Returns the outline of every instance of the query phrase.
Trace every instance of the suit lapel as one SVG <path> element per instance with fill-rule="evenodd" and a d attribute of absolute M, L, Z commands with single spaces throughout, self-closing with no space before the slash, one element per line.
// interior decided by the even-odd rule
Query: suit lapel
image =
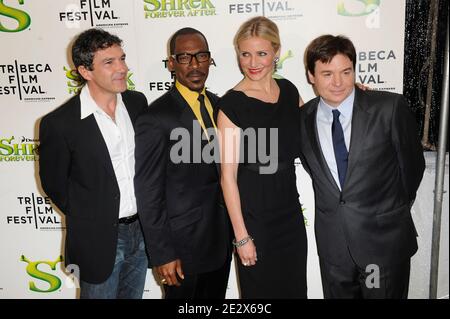
<path fill-rule="evenodd" d="M 107 146 L 102 134 L 93 114 L 82 120 L 82 125 L 85 129 L 87 134 L 89 135 L 87 139 L 91 145 L 90 149 L 94 149 L 97 155 L 96 155 L 99 159 L 104 165 L 106 170 L 110 176 L 116 179 L 116 178 Z"/>
<path fill-rule="evenodd" d="M 128 100 L 128 99 L 123 93 L 122 96 L 122 100 L 129 115 L 131 121 L 133 125 L 134 125 L 136 117 L 137 117 L 137 108 L 136 108 L 132 106 L 132 102 Z"/>
<path fill-rule="evenodd" d="M 176 88 L 177 87 L 173 86 L 170 92 L 170 93 L 175 100 L 175 101 L 174 105 L 179 108 L 179 119 L 183 124 L 184 127 L 188 129 L 191 134 L 193 133 L 193 121 L 197 121 L 196 117 L 191 108 L 189 105 Z"/>
<path fill-rule="evenodd" d="M 316 157 L 322 169 L 322 171 L 327 179 L 336 190 L 340 192 L 339 188 L 334 179 L 324 157 L 323 152 L 322 152 L 318 135 L 317 128 L 316 119 L 319 99 L 318 97 L 307 114 L 305 126 L 307 127 L 308 137 L 309 141 L 311 141 L 311 146 Z"/>
<path fill-rule="evenodd" d="M 368 105 L 363 95 L 364 93 L 356 87 L 355 92 L 355 98 L 352 119 L 351 138 L 349 150 L 348 165 L 346 180 L 347 183 L 355 165 L 360 157 L 359 155 L 364 146 L 364 137 L 368 135 L 366 133 L 369 126 L 369 114 L 366 110 Z"/>
<path fill-rule="evenodd" d="M 77 108 L 77 112 L 75 112 L 76 120 L 80 121 L 80 127 L 78 133 L 83 136 L 82 140 L 87 144 L 88 151 L 90 151 L 103 163 L 108 174 L 116 180 L 114 171 L 107 146 L 93 113 L 84 119 L 80 119 L 81 115 L 81 105 L 79 97 L 76 102 Z"/>
<path fill-rule="evenodd" d="M 176 88 L 177 87 L 173 87 L 171 94 L 175 98 L 176 102 L 175 104 L 179 106 L 181 113 L 179 118 L 183 125 L 188 129 L 191 134 L 193 134 L 193 121 L 200 126 L 201 133 L 201 138 L 202 136 L 201 143 L 202 148 L 208 143 L 208 139 L 207 139 L 205 134 L 199 123 L 197 118 L 189 105 Z M 213 104 L 212 100 L 209 101 Z M 209 94 L 208 97 L 209 99 Z"/>
<path fill-rule="evenodd" d="M 179 108 L 180 114 L 179 119 L 185 128 L 187 128 L 191 135 L 194 139 L 196 136 L 193 135 L 193 121 L 199 123 L 194 113 L 189 105 L 176 88 L 177 87 L 173 86 L 170 93 L 175 100 L 175 105 Z M 214 113 L 214 117 L 216 117 L 216 108 L 217 110 L 216 103 L 217 99 L 206 91 L 206 93 L 213 107 Z M 203 149 L 208 142 L 208 140 L 201 138 L 201 149 Z M 216 169 L 220 177 L 220 163 L 216 163 Z M 203 129 L 200 127 L 201 133 L 202 138 L 204 134 Z M 215 124 L 216 122 L 216 118 L 214 118 Z M 218 147 L 215 148 L 218 150 Z"/>
<path fill-rule="evenodd" d="M 141 102 L 138 97 L 133 96 L 130 91 L 126 91 L 122 93 L 121 94 L 123 103 L 125 106 L 129 115 L 131 121 L 133 125 L 134 126 L 136 118 L 140 115 L 141 111 L 142 113 L 148 105 L 142 104 L 142 100 Z"/>

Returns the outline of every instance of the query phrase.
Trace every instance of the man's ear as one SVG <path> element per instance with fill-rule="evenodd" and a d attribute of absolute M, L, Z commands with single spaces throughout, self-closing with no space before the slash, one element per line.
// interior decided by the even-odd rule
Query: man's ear
<path fill-rule="evenodd" d="M 309 71 L 307 73 L 309 81 L 311 84 L 315 84 L 315 78 L 313 74 Z"/>
<path fill-rule="evenodd" d="M 173 57 L 169 57 L 168 60 L 168 69 L 170 72 L 174 72 L 175 70 L 174 65 L 175 61 Z"/>
<path fill-rule="evenodd" d="M 77 68 L 77 72 L 86 80 L 91 80 L 90 71 L 84 66 L 80 66 Z"/>

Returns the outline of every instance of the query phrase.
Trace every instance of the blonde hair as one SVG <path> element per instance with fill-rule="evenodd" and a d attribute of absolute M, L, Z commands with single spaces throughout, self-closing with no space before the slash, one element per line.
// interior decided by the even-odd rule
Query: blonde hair
<path fill-rule="evenodd" d="M 239 52 L 239 42 L 247 39 L 253 37 L 259 37 L 266 40 L 270 42 L 275 52 L 279 50 L 281 44 L 278 27 L 274 22 L 267 18 L 262 16 L 258 16 L 250 19 L 245 22 L 241 25 L 234 38 L 234 44 L 236 52 Z"/>

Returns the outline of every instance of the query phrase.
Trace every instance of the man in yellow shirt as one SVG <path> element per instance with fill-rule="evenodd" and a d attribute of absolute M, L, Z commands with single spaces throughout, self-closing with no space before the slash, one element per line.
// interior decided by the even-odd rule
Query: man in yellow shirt
<path fill-rule="evenodd" d="M 151 266 L 156 268 L 156 272 L 164 285 L 165 299 L 190 299 L 225 298 L 231 257 L 230 226 L 220 187 L 220 169 L 217 162 L 205 159 L 201 151 L 208 147 L 213 152 L 212 156 L 218 158 L 215 135 L 215 105 L 218 98 L 205 89 L 205 82 L 208 76 L 211 59 L 207 40 L 200 31 L 190 28 L 184 28 L 177 31 L 170 40 L 169 70 L 175 72 L 176 83 L 170 90 L 151 104 L 148 110 L 136 120 L 136 171 L 135 184 L 137 204 Z"/>

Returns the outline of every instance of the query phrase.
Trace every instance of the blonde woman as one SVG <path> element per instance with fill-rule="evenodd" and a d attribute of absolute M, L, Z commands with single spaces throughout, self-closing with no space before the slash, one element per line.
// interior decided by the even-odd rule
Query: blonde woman
<path fill-rule="evenodd" d="M 238 256 L 238 275 L 242 298 L 306 298 L 306 269 L 307 241 L 304 221 L 296 185 L 294 159 L 298 156 L 299 134 L 298 121 L 299 105 L 303 103 L 295 86 L 289 80 L 272 78 L 280 52 L 280 41 L 278 29 L 275 23 L 264 17 L 255 17 L 245 22 L 238 30 L 234 42 L 243 79 L 232 89 L 226 93 L 219 103 L 218 128 L 220 132 L 221 154 L 221 183 L 227 208 L 232 224 L 235 238 L 233 242 Z"/>

